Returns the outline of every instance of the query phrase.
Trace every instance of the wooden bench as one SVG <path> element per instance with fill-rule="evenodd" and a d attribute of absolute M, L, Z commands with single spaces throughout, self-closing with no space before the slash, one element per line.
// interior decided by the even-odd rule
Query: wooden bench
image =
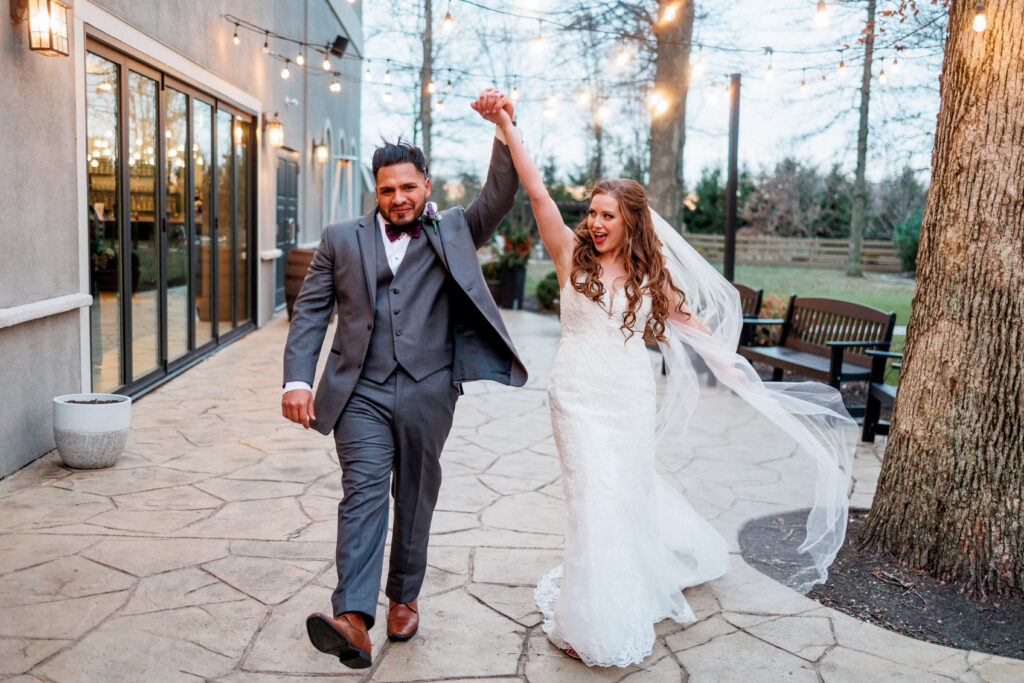
<path fill-rule="evenodd" d="M 754 289 L 745 285 L 733 282 L 733 285 L 740 295 L 741 310 L 743 317 L 743 324 L 739 340 L 739 346 L 749 345 L 753 338 L 755 324 L 752 321 L 758 319 L 761 311 L 763 296 L 763 289 Z"/>
<path fill-rule="evenodd" d="M 887 313 L 869 306 L 841 300 L 791 296 L 785 319 L 757 319 L 757 325 L 780 325 L 782 329 L 778 345 L 766 347 L 740 346 L 739 353 L 750 361 L 763 363 L 773 367 L 773 381 L 780 381 L 787 370 L 803 376 L 825 382 L 838 389 L 842 381 L 866 381 L 870 379 L 872 358 L 865 353 L 868 348 L 877 347 L 887 351 L 891 341 L 895 324 L 895 313 Z M 863 415 L 864 406 L 848 407 L 852 415 Z"/>
<path fill-rule="evenodd" d="M 901 361 L 904 354 L 886 351 L 867 350 L 866 354 L 872 358 L 871 373 L 866 402 L 862 434 L 862 441 L 869 442 L 874 442 L 876 435 L 888 435 L 890 425 L 889 421 L 880 419 L 881 408 L 884 403 L 890 410 L 894 405 L 897 389 L 894 385 L 884 384 L 887 361 L 893 359 L 891 367 L 897 371 L 901 370 Z"/>

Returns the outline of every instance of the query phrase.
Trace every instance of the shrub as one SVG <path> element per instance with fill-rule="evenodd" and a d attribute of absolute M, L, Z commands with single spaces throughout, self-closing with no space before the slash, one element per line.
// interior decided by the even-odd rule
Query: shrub
<path fill-rule="evenodd" d="M 789 297 L 769 293 L 763 299 L 759 318 L 778 319 L 785 317 L 788 307 Z M 755 327 L 753 346 L 773 346 L 777 345 L 781 336 L 781 326 L 775 325 L 760 325 Z"/>
<path fill-rule="evenodd" d="M 892 239 L 901 262 L 901 267 L 904 272 L 915 272 L 921 224 L 923 219 L 923 212 L 918 210 L 907 220 L 896 225 L 894 230 Z"/>
<path fill-rule="evenodd" d="M 553 303 L 560 295 L 556 272 L 552 271 L 541 280 L 537 286 L 536 295 L 541 306 L 547 309 L 553 308 Z"/>

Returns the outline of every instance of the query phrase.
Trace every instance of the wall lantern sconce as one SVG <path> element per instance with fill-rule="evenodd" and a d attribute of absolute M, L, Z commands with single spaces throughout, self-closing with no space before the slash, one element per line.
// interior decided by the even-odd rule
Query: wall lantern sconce
<path fill-rule="evenodd" d="M 270 147 L 281 148 L 284 144 L 284 136 L 283 123 L 279 120 L 276 111 L 271 118 L 267 118 L 264 114 L 264 126 L 266 130 L 268 143 Z"/>
<path fill-rule="evenodd" d="M 320 164 L 325 164 L 329 159 L 329 148 L 323 143 L 314 142 L 313 150 L 316 161 Z"/>
<path fill-rule="evenodd" d="M 69 56 L 69 4 L 60 0 L 13 0 L 11 6 L 12 19 L 17 23 L 28 21 L 29 46 L 31 50 L 47 56 Z"/>

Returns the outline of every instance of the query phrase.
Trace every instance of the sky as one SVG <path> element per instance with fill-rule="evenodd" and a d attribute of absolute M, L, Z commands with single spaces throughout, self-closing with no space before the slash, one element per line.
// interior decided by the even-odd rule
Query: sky
<path fill-rule="evenodd" d="M 684 179 L 691 188 L 705 167 L 726 167 L 729 113 L 725 90 L 729 73 L 741 74 L 739 164 L 755 172 L 791 156 L 827 171 L 834 163 L 852 175 L 855 165 L 863 49 L 856 41 L 867 17 L 863 0 L 828 2 L 827 22 L 817 25 L 814 0 L 710 0 L 698 3 L 693 42 L 702 46 L 690 55 L 695 72 L 688 92 Z M 469 103 L 485 86 L 518 91 L 517 119 L 531 152 L 541 161 L 553 160 L 562 179 L 585 165 L 592 137 L 587 128 L 596 108 L 576 104 L 584 87 L 582 59 L 593 59 L 605 80 L 631 81 L 639 68 L 636 60 L 617 67 L 615 58 L 623 48 L 635 54 L 636 48 L 612 36 L 599 50 L 583 51 L 578 33 L 567 34 L 554 24 L 565 24 L 568 1 L 434 0 L 435 80 L 444 109 L 435 111 L 431 168 L 434 177 L 453 178 L 462 172 L 485 173 L 493 128 L 469 109 Z M 871 87 L 868 178 L 877 181 L 909 166 L 927 181 L 938 104 L 938 82 L 942 58 L 942 19 L 901 41 L 917 24 L 883 20 L 884 34 L 877 38 Z M 369 158 L 378 139 L 413 136 L 421 53 L 422 3 L 411 0 L 367 0 L 364 10 L 365 54 L 362 135 L 364 157 Z M 607 102 L 604 126 L 614 141 L 605 149 L 609 174 L 617 174 L 627 153 L 644 148 L 651 115 L 644 84 L 618 88 Z M 452 30 L 445 32 L 441 25 L 447 10 L 454 19 Z M 893 8 L 893 0 L 879 0 L 879 11 Z M 838 77 L 840 59 L 848 65 L 845 78 Z M 770 46 L 773 77 L 766 78 Z M 882 66 L 887 70 L 885 85 L 878 80 Z M 503 10 L 521 16 L 510 16 L 484 8 Z M 898 53 L 893 45 L 909 45 Z"/>

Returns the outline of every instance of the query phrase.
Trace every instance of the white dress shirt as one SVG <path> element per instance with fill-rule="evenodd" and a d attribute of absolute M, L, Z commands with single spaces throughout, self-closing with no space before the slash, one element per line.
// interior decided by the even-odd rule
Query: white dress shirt
<path fill-rule="evenodd" d="M 387 236 L 385 229 L 385 222 L 378 211 L 377 218 L 379 235 L 384 247 L 388 264 L 394 276 L 395 275 L 404 258 L 412 238 L 407 232 L 403 234 L 393 242 Z M 304 381 L 286 381 L 282 393 L 286 393 L 293 390 L 302 389 L 312 392 L 312 387 Z M 496 127 L 495 137 L 507 146 L 507 141 L 500 127 Z M 517 132 L 522 138 L 522 134 L 517 128 Z"/>

